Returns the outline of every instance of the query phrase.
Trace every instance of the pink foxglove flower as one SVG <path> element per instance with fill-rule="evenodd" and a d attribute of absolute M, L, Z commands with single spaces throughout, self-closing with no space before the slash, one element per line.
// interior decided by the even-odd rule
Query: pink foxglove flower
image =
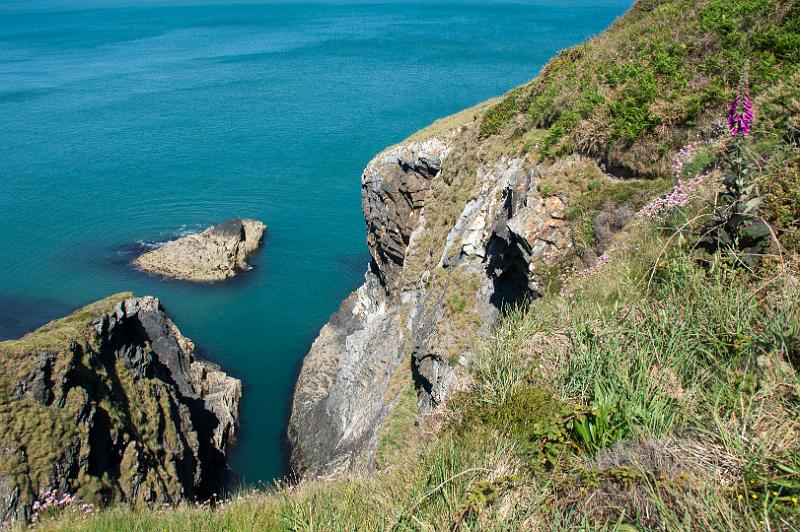
<path fill-rule="evenodd" d="M 743 137 L 750 134 L 754 117 L 754 112 L 749 93 L 745 90 L 736 95 L 730 104 L 728 111 L 728 124 L 731 135 L 735 137 Z"/>

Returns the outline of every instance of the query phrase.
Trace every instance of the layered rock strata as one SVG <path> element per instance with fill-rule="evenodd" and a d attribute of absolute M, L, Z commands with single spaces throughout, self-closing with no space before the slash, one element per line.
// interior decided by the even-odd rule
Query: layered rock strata
<path fill-rule="evenodd" d="M 167 243 L 160 247 L 145 253 L 134 260 L 134 265 L 145 271 L 163 276 L 192 281 L 205 282 L 221 281 L 234 276 L 237 271 L 250 269 L 246 258 L 261 245 L 266 228 L 262 222 L 251 219 L 236 218 L 207 229 L 198 234 L 189 235 Z"/>
<path fill-rule="evenodd" d="M 379 154 L 368 165 L 362 177 L 362 204 L 367 227 L 367 240 L 372 260 L 363 285 L 348 297 L 321 332 L 304 361 L 294 394 L 289 430 L 294 472 L 302 478 L 327 477 L 373 465 L 380 427 L 394 404 L 390 383 L 394 376 L 410 367 L 418 395 L 420 417 L 434 411 L 459 382 L 459 369 L 469 364 L 479 337 L 490 329 L 504 306 L 538 296 L 543 288 L 543 280 L 538 271 L 561 260 L 572 246 L 572 232 L 565 219 L 566 197 L 541 195 L 537 188 L 545 169 L 521 157 L 499 157 L 490 162 L 478 161 L 465 169 L 464 155 L 454 148 L 464 130 L 424 140 L 404 143 Z"/>
<path fill-rule="evenodd" d="M 218 366 L 197 358 L 193 342 L 182 335 L 155 298 L 121 294 L 93 304 L 17 340 L 0 343 L 0 358 L 5 367 L 0 383 L 0 518 L 3 522 L 30 517 L 32 503 L 49 490 L 74 495 L 84 501 L 99 504 L 122 500 L 134 505 L 155 505 L 207 499 L 227 482 L 230 472 L 226 464 L 226 454 L 235 436 L 242 390 L 240 381 L 225 374 Z"/>

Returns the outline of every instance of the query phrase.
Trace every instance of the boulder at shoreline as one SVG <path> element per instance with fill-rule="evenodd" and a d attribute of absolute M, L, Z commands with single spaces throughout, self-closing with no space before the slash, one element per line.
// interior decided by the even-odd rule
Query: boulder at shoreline
<path fill-rule="evenodd" d="M 147 272 L 173 278 L 201 282 L 221 281 L 234 276 L 237 271 L 250 269 L 245 258 L 261 245 L 267 227 L 258 220 L 243 218 L 235 218 L 211 227 L 198 234 L 189 235 L 167 243 L 159 248 L 147 252 L 132 261 L 135 266 Z"/>

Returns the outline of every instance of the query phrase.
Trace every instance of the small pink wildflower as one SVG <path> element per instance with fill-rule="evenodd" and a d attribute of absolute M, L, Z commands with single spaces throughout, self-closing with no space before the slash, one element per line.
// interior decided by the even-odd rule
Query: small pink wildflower
<path fill-rule="evenodd" d="M 636 215 L 637 218 L 643 219 L 648 218 L 650 219 L 662 216 L 674 210 L 687 205 L 696 191 L 707 180 L 707 175 L 703 174 L 692 179 L 679 181 L 667 195 L 657 198 L 642 208 Z"/>
<path fill-rule="evenodd" d="M 679 179 L 683 176 L 683 172 L 686 165 L 693 160 L 700 148 L 706 144 L 702 141 L 696 141 L 688 144 L 679 150 L 674 159 L 672 169 L 675 176 Z"/>
<path fill-rule="evenodd" d="M 568 284 L 575 280 L 592 276 L 605 265 L 611 262 L 612 258 L 608 254 L 604 254 L 597 258 L 595 264 L 588 268 L 581 270 L 574 266 L 571 270 L 570 274 L 562 274 L 560 277 L 563 286 L 560 292 L 560 296 L 566 298 L 570 298 L 575 294 L 567 288 Z"/>
<path fill-rule="evenodd" d="M 74 513 L 81 512 L 85 518 L 94 511 L 94 505 L 87 503 L 83 503 L 77 500 L 74 495 L 65 493 L 59 497 L 58 492 L 54 489 L 49 489 L 43 493 L 39 499 L 33 502 L 31 507 L 32 513 L 30 522 L 37 523 L 41 514 L 51 509 L 62 510 L 70 509 Z"/>

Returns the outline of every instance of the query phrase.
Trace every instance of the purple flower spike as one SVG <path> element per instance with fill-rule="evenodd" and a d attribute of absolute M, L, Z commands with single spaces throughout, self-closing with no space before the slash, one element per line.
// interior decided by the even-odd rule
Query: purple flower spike
<path fill-rule="evenodd" d="M 728 123 L 730 132 L 733 137 L 746 136 L 750 134 L 754 117 L 754 112 L 748 91 L 743 91 L 741 95 L 737 94 L 732 101 L 728 110 Z"/>

